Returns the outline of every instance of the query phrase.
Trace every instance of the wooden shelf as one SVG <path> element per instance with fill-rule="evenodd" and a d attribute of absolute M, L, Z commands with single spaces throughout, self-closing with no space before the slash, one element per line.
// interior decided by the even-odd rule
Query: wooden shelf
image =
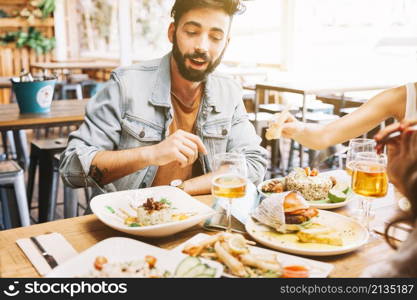
<path fill-rule="evenodd" d="M 38 27 L 52 27 L 54 26 L 54 22 L 53 18 L 40 19 L 36 19 L 32 22 L 30 22 L 25 18 L 0 18 L 0 27 L 31 27 L 29 26 Z"/>

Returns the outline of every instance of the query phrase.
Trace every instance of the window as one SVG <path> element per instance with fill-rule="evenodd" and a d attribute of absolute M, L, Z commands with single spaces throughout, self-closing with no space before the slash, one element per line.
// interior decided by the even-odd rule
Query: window
<path fill-rule="evenodd" d="M 310 70 L 352 72 L 360 73 L 366 71 L 384 74 L 388 73 L 397 75 L 407 73 L 417 68 L 417 20 L 415 16 L 417 9 L 417 0 L 363 0 L 359 1 L 347 0 L 297 0 L 296 15 L 296 28 L 295 33 L 297 37 L 295 60 L 297 70 Z"/>
<path fill-rule="evenodd" d="M 244 14 L 235 16 L 232 27 L 232 37 L 231 42 L 226 52 L 224 59 L 227 61 L 236 61 L 251 64 L 258 63 L 279 64 L 281 59 L 280 54 L 280 23 L 281 1 L 277 0 L 259 0 L 255 1 L 245 1 L 246 9 Z"/>

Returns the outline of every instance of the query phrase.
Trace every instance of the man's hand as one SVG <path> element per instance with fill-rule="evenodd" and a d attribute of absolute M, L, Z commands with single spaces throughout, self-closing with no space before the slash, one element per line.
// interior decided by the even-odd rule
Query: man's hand
<path fill-rule="evenodd" d="M 199 152 L 207 155 L 207 151 L 203 143 L 199 137 L 193 134 L 186 132 L 182 130 L 178 130 L 166 139 L 160 143 L 150 147 L 151 153 L 151 163 L 158 166 L 162 166 L 172 162 L 177 161 L 180 165 L 180 167 L 184 167 L 188 165 L 192 164 L 197 160 Z"/>

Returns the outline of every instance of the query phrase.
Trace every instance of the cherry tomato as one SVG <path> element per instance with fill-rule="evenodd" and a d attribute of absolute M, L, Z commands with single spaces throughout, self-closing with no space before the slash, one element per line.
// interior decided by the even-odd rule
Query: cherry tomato
<path fill-rule="evenodd" d="M 303 266 L 294 265 L 292 266 L 287 266 L 283 268 L 283 273 L 282 277 L 285 278 L 305 278 L 309 277 L 309 272 L 307 268 Z"/>

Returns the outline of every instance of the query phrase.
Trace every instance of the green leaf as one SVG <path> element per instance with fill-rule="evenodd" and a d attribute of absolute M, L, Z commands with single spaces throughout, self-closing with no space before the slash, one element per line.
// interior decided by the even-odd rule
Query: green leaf
<path fill-rule="evenodd" d="M 165 198 L 161 198 L 159 201 L 160 203 L 169 205 L 170 206 L 171 206 L 171 202 Z"/>

